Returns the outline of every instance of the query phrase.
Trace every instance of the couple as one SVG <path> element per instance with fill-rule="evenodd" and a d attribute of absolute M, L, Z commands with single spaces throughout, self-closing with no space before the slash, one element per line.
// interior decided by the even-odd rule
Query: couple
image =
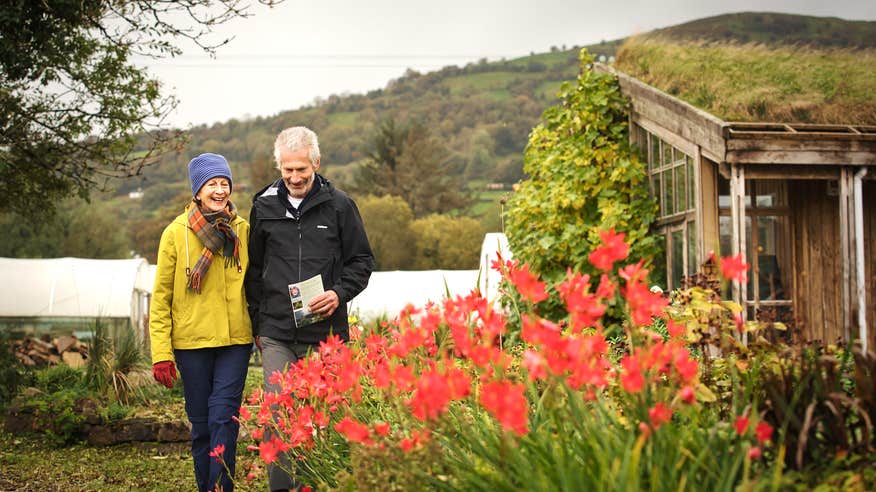
<path fill-rule="evenodd" d="M 319 174 L 320 153 L 316 134 L 303 126 L 282 130 L 274 145 L 274 157 L 282 178 L 255 194 L 249 223 L 238 215 L 229 197 L 234 185 L 227 160 L 221 155 L 206 153 L 193 158 L 188 166 L 193 198 L 184 211 L 165 228 L 160 241 L 149 323 L 154 379 L 172 388 L 178 367 L 182 377 L 186 411 L 192 426 L 192 453 L 198 490 L 212 490 L 217 484 L 225 491 L 232 491 L 239 424 L 234 420 L 240 407 L 253 339 L 262 353 L 266 391 L 279 391 L 279 385 L 267 383 L 271 374 L 300 359 L 331 333 L 348 340 L 347 303 L 365 288 L 373 268 L 373 256 L 355 202 Z M 311 299 L 308 308 L 325 319 L 298 329 L 293 319 L 288 285 L 317 276 L 321 275 L 325 292 Z M 298 485 L 279 467 L 269 466 L 270 490 L 295 489 Z M 215 450 L 223 450 L 220 460 L 209 455 Z"/>

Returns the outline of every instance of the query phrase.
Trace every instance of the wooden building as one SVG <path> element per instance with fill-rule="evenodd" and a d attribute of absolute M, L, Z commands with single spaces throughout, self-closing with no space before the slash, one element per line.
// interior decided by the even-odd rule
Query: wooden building
<path fill-rule="evenodd" d="M 727 122 L 606 65 L 595 64 L 595 70 L 616 75 L 623 93 L 631 100 L 630 135 L 646 156 L 652 192 L 659 202 L 660 212 L 656 227 L 665 241 L 665 274 L 657 279 L 667 289 L 677 288 L 685 276 L 693 274 L 712 251 L 723 256 L 742 253 L 751 266 L 748 283 L 733 286 L 732 298 L 746 307 L 746 317 L 790 319 L 805 339 L 828 342 L 861 339 L 865 346 L 876 347 L 876 302 L 876 242 L 876 126 L 865 126 Z"/>

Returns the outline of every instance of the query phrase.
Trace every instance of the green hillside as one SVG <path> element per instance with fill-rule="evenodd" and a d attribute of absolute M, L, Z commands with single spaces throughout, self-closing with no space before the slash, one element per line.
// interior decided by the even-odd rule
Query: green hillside
<path fill-rule="evenodd" d="M 854 47 L 869 48 L 876 47 L 876 22 L 864 21 L 852 21 L 831 17 L 819 17 L 774 13 L 761 13 L 745 12 L 705 18 L 666 28 L 653 31 L 649 34 L 660 36 L 667 35 L 676 39 L 722 41 L 732 41 L 738 43 L 750 43 L 803 45 L 824 48 L 850 48 Z"/>

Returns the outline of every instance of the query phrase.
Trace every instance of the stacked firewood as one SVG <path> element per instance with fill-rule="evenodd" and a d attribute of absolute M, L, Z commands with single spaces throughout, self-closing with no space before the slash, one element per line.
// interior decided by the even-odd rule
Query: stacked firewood
<path fill-rule="evenodd" d="M 88 348 L 86 344 L 80 341 L 75 336 L 67 335 L 52 339 L 47 336 L 40 338 L 28 337 L 12 342 L 12 350 L 16 357 L 26 366 L 35 367 L 53 366 L 63 362 L 72 367 L 77 368 L 83 366 L 88 355 Z"/>

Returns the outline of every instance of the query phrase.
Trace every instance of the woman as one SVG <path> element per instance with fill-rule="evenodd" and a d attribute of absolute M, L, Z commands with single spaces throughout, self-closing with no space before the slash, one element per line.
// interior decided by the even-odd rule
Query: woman
<path fill-rule="evenodd" d="M 235 419 L 241 403 L 253 338 L 244 292 L 243 280 L 248 261 L 249 223 L 237 215 L 236 209 L 229 199 L 232 189 L 232 175 L 226 159 L 221 155 L 204 153 L 189 161 L 189 172 L 193 201 L 164 230 L 160 241 L 149 323 L 154 378 L 169 388 L 173 387 L 177 365 L 182 376 L 186 412 L 191 423 L 192 454 L 198 491 L 215 490 L 218 484 L 226 492 L 232 490 L 239 425 Z"/>

